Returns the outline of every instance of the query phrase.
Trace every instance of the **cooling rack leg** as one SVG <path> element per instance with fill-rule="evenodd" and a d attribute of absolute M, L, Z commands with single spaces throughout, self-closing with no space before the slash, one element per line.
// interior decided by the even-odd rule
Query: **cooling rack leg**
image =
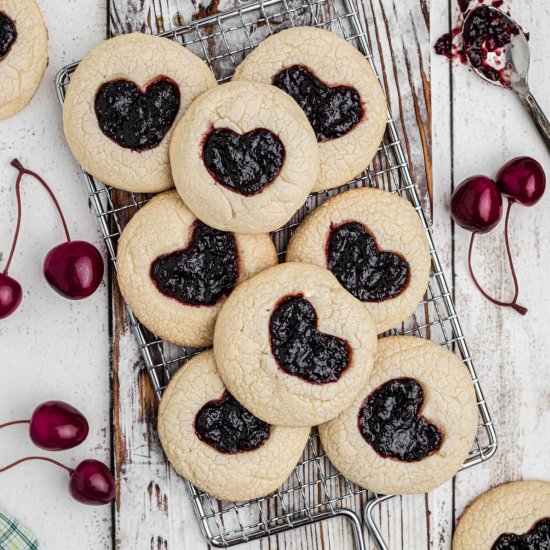
<path fill-rule="evenodd" d="M 351 525 L 354 542 L 354 550 L 367 550 L 363 533 L 361 519 L 355 512 L 349 509 L 341 508 L 335 508 L 330 511 L 319 513 L 301 518 L 292 522 L 291 524 L 281 525 L 270 529 L 266 532 L 256 532 L 251 534 L 245 539 L 222 540 L 219 536 L 208 539 L 208 543 L 212 546 L 218 548 L 225 548 L 247 542 L 264 538 L 270 536 L 323 521 L 340 517 L 346 520 Z"/>
<path fill-rule="evenodd" d="M 388 548 L 380 533 L 380 532 L 374 521 L 373 514 L 374 508 L 378 506 L 383 502 L 393 497 L 395 495 L 385 495 L 372 500 L 365 506 L 364 515 L 364 519 L 366 524 L 374 539 L 377 546 L 380 550 L 388 550 Z"/>
<path fill-rule="evenodd" d="M 350 524 L 353 532 L 355 547 L 356 550 L 366 550 L 365 540 L 363 534 L 361 521 L 355 512 L 347 509 L 339 509 L 335 511 L 335 515 L 344 517 Z"/>

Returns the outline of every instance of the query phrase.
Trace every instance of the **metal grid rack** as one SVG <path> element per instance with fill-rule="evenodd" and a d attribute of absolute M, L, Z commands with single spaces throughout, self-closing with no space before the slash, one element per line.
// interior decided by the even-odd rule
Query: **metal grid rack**
<path fill-rule="evenodd" d="M 380 496 L 354 485 L 335 470 L 324 453 L 317 432 L 314 428 L 300 462 L 287 482 L 273 495 L 248 502 L 236 503 L 220 502 L 187 483 L 196 513 L 208 542 L 215 547 L 231 546 L 337 516 L 349 521 L 356 548 L 366 549 L 360 511 L 364 509 L 364 520 L 378 546 L 383 550 L 387 547 L 374 520 L 373 512 L 378 505 L 392 496 Z M 362 186 L 386 188 L 407 198 L 418 212 L 427 234 L 432 258 L 432 271 L 426 295 L 411 318 L 391 332 L 428 338 L 456 352 L 471 373 L 479 407 L 479 424 L 475 444 L 462 468 L 470 467 L 490 458 L 496 450 L 496 435 L 432 238 L 393 120 L 389 114 L 386 135 L 372 164 L 362 175 L 341 188 L 311 195 L 304 206 L 287 225 L 272 234 L 280 256 L 284 255 L 286 245 L 294 227 L 317 205 L 336 193 Z M 264 38 L 282 28 L 299 25 L 314 25 L 331 30 L 342 36 L 363 53 L 372 62 L 372 56 L 353 0 L 264 0 L 193 22 L 162 35 L 183 45 L 207 61 L 220 83 L 229 80 L 235 68 L 248 52 Z M 84 172 L 89 195 L 115 271 L 117 241 L 124 226 L 132 216 L 150 197 L 116 190 L 105 186 Z M 128 309 L 129 316 L 146 366 L 158 398 L 175 370 L 198 351 L 175 346 L 159 339 L 144 328 Z M 62 105 L 71 76 L 79 63 L 75 63 L 62 69 L 58 74 L 56 82 L 59 99 Z"/>

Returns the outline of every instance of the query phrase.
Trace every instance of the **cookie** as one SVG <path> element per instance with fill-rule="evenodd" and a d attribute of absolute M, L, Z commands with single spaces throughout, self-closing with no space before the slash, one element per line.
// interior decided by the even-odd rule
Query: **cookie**
<path fill-rule="evenodd" d="M 180 45 L 168 39 L 139 33 L 133 33 L 109 39 L 96 47 L 83 59 L 71 79 L 65 99 L 63 116 L 65 136 L 75 158 L 85 170 L 105 183 L 128 191 L 143 192 L 157 192 L 173 186 L 168 155 L 168 145 L 174 127 L 194 98 L 217 84 L 212 73 L 202 60 Z"/>
<path fill-rule="evenodd" d="M 349 407 L 333 420 L 318 427 L 322 444 L 333 465 L 356 484 L 378 493 L 391 494 L 421 493 L 430 491 L 452 477 L 458 470 L 467 457 L 475 439 L 478 416 L 474 387 L 468 370 L 455 355 L 445 348 L 420 338 L 401 336 L 380 339 L 374 368 L 367 384 Z"/>
<path fill-rule="evenodd" d="M 501 485 L 481 495 L 468 507 L 459 521 L 453 539 L 452 550 L 504 550 L 521 549 L 544 550 L 550 548 L 550 483 L 545 481 L 518 481 Z"/>
<path fill-rule="evenodd" d="M 258 419 L 243 407 L 227 390 L 218 374 L 213 353 L 210 349 L 196 356 L 178 370 L 165 390 L 159 406 L 158 433 L 164 450 L 169 460 L 177 472 L 201 490 L 219 499 L 229 501 L 242 501 L 264 496 L 272 492 L 284 483 L 298 462 L 308 440 L 309 428 L 272 426 Z"/>
<path fill-rule="evenodd" d="M 0 0 L 0 121 L 8 118 L 19 112 L 27 105 L 34 95 L 41 81 L 47 65 L 48 57 L 47 31 L 42 14 L 35 0 Z"/>
<path fill-rule="evenodd" d="M 349 405 L 366 382 L 372 368 L 377 341 L 374 323 L 360 302 L 344 290 L 329 271 L 310 264 L 286 263 L 269 269 L 253 277 L 238 287 L 227 300 L 219 314 L 214 336 L 214 349 L 220 374 L 230 392 L 258 418 L 275 425 L 302 426 L 313 426 L 332 418 Z"/>
<path fill-rule="evenodd" d="M 176 187 L 183 200 L 199 219 L 217 229 L 242 233 L 260 233 L 274 230 L 285 224 L 306 199 L 317 179 L 319 170 L 319 153 L 314 134 L 304 114 L 294 101 L 275 87 L 256 83 L 226 83 L 208 92 L 195 100 L 175 129 L 170 146 L 170 158 Z"/>
<path fill-rule="evenodd" d="M 268 235 L 240 235 L 216 230 L 199 221 L 184 204 L 175 191 L 171 190 L 156 196 L 135 214 L 123 231 L 118 243 L 117 266 L 118 281 L 122 295 L 136 316 L 148 329 L 164 339 L 179 345 L 195 347 L 211 345 L 215 321 L 222 304 L 236 285 L 258 272 L 277 263 L 276 249 Z"/>
<path fill-rule="evenodd" d="M 353 46 L 332 32 L 314 27 L 297 27 L 284 30 L 266 39 L 246 57 L 236 70 L 233 80 L 256 81 L 273 84 L 291 95 L 305 112 L 315 132 L 319 145 L 321 161 L 321 172 L 314 190 L 318 191 L 342 185 L 355 177 L 369 165 L 377 150 L 383 137 L 387 120 L 387 108 L 384 95 L 369 61 Z"/>
<path fill-rule="evenodd" d="M 363 302 L 375 321 L 378 333 L 388 330 L 411 315 L 423 297 L 429 280 L 431 262 L 429 246 L 423 225 L 413 206 L 406 200 L 393 193 L 373 188 L 362 188 L 337 195 L 316 208 L 301 224 L 294 233 L 288 245 L 287 260 L 314 263 L 329 269 L 349 292 Z"/>

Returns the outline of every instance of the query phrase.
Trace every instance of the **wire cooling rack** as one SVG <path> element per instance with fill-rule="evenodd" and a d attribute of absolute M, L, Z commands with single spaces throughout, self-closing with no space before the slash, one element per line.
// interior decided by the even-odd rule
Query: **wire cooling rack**
<path fill-rule="evenodd" d="M 320 444 L 318 433 L 314 428 L 301 460 L 287 482 L 273 495 L 248 502 L 236 503 L 220 502 L 187 483 L 196 513 L 208 542 L 215 547 L 231 546 L 330 518 L 339 517 L 349 520 L 356 549 L 366 549 L 360 511 L 364 510 L 364 520 L 378 546 L 384 550 L 388 549 L 374 520 L 374 509 L 390 496 L 377 495 L 355 485 L 338 473 L 329 462 Z M 479 407 L 479 423 L 475 444 L 462 468 L 470 467 L 490 458 L 496 450 L 496 435 L 430 232 L 393 120 L 389 114 L 386 135 L 372 164 L 362 175 L 339 189 L 311 195 L 304 206 L 287 225 L 272 234 L 280 256 L 284 256 L 286 245 L 294 227 L 316 206 L 334 194 L 353 188 L 368 186 L 384 188 L 402 195 L 412 203 L 425 227 L 431 251 L 432 267 L 427 293 L 412 317 L 391 332 L 428 338 L 456 352 L 471 373 Z M 299 25 L 313 25 L 331 30 L 342 36 L 362 52 L 372 63 L 372 56 L 353 0 L 264 0 L 196 21 L 161 35 L 184 45 L 206 61 L 220 82 L 229 81 L 239 61 L 264 38 L 282 28 Z M 107 187 L 84 172 L 88 192 L 115 271 L 117 242 L 123 228 L 131 217 L 150 197 L 121 191 Z M 130 319 L 148 372 L 159 400 L 171 376 L 179 366 L 199 351 L 174 346 L 159 339 L 144 328 L 128 309 Z M 79 63 L 75 63 L 62 69 L 58 74 L 56 82 L 59 99 L 62 104 L 72 74 Z"/>

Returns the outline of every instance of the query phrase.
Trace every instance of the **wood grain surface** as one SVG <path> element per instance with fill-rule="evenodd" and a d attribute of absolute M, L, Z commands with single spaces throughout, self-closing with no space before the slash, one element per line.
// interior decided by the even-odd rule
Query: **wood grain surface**
<path fill-rule="evenodd" d="M 465 505 L 477 494 L 495 484 L 525 476 L 549 477 L 544 450 L 528 453 L 538 439 L 543 442 L 541 449 L 547 449 L 550 437 L 543 427 L 548 420 L 547 404 L 550 393 L 548 381 L 537 380 L 542 387 L 533 404 L 538 369 L 544 358 L 544 347 L 537 344 L 532 325 L 547 326 L 548 298 L 538 273 L 549 263 L 542 250 L 541 228 L 547 207 L 534 211 L 534 218 L 517 210 L 513 224 L 516 235 L 536 235 L 529 244 L 526 236 L 517 239 L 527 250 L 518 250 L 526 293 L 521 295 L 531 308 L 527 324 L 510 312 L 497 309 L 477 295 L 468 277 L 465 263 L 467 236 L 450 222 L 447 206 L 451 190 L 464 177 L 480 171 L 493 173 L 508 156 L 523 153 L 546 158 L 535 133 L 524 118 L 521 132 L 506 123 L 507 113 L 520 107 L 511 98 L 479 81 L 464 68 L 435 57 L 430 46 L 438 35 L 451 29 L 458 14 L 453 0 L 433 2 L 431 9 L 427 0 L 361 0 L 359 8 L 376 65 L 427 213 L 433 218 L 435 240 L 449 278 L 485 391 L 501 436 L 501 452 L 486 464 L 466 471 L 431 494 L 393 498 L 376 510 L 376 521 L 391 549 L 449 548 L 454 526 Z M 114 450 L 119 492 L 114 520 L 114 540 L 117 548 L 175 548 L 185 550 L 206 547 L 184 485 L 166 463 L 156 435 L 155 402 L 146 373 L 142 367 L 116 284 L 113 288 L 114 314 Z M 158 32 L 236 5 L 235 0 L 205 3 L 188 0 L 111 0 L 108 9 L 109 35 L 138 30 Z M 315 525 L 250 544 L 250 548 L 327 549 L 352 548 L 348 527 L 339 520 Z M 510 287 L 499 283 L 508 278 L 501 233 L 495 233 L 477 244 L 479 275 L 493 293 L 507 293 Z M 518 0 L 514 6 L 531 22 L 536 22 L 529 0 Z M 504 148 L 490 147 L 491 139 L 505 142 Z"/>

